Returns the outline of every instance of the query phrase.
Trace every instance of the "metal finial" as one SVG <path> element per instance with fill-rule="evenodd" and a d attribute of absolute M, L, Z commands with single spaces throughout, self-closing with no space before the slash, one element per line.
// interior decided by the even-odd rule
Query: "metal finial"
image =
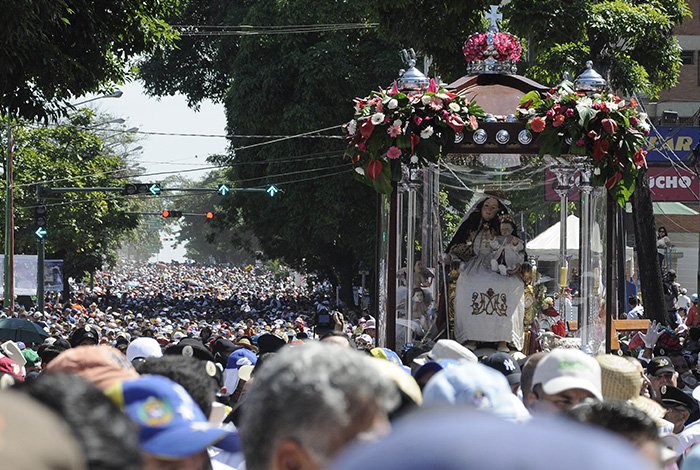
<path fill-rule="evenodd" d="M 397 81 L 398 88 L 403 91 L 420 90 L 427 88 L 430 82 L 428 77 L 415 67 L 417 60 L 415 51 L 412 48 L 400 50 L 400 54 L 402 59 L 408 67 L 405 71 L 400 72 L 400 77 Z"/>
<path fill-rule="evenodd" d="M 586 63 L 586 70 L 583 72 L 575 79 L 574 84 L 575 90 L 587 93 L 587 94 L 600 93 L 606 89 L 607 83 L 605 79 L 596 71 L 593 68 L 593 62 L 589 60 Z"/>

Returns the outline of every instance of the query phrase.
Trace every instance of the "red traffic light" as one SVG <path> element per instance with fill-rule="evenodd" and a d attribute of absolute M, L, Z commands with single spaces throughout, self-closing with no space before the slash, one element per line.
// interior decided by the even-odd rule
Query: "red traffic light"
<path fill-rule="evenodd" d="M 210 220 L 214 218 L 214 213 L 210 211 L 208 213 L 207 211 L 205 215 L 206 219 Z"/>
<path fill-rule="evenodd" d="M 162 210 L 161 214 L 162 216 L 162 217 L 166 218 L 170 217 L 170 212 L 167 210 Z"/>

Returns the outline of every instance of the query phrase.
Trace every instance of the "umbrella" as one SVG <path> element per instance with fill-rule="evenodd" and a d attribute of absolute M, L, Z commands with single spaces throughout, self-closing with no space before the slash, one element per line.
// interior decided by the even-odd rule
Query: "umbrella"
<path fill-rule="evenodd" d="M 0 340 L 6 340 L 21 341 L 29 344 L 34 343 L 42 343 L 49 335 L 42 327 L 37 324 L 30 321 L 17 318 L 6 318 L 0 320 Z"/>

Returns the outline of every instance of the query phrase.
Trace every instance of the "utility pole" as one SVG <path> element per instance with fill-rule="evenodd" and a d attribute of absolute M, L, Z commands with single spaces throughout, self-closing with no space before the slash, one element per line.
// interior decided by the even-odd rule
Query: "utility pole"
<path fill-rule="evenodd" d="M 8 112 L 7 119 L 7 149 L 5 165 L 5 227 L 4 286 L 3 306 L 10 309 L 11 314 L 14 310 L 14 227 L 13 200 L 14 196 L 13 179 L 13 154 L 14 140 L 12 130 L 11 117 Z"/>
<path fill-rule="evenodd" d="M 37 235 L 37 289 L 36 293 L 37 301 L 37 308 L 39 312 L 43 313 L 45 304 L 44 275 L 45 249 L 45 241 L 43 236 Z M 42 189 L 41 185 L 36 185 L 36 201 L 37 207 L 42 206 L 44 202 L 43 199 Z M 38 231 L 42 230 L 40 226 L 37 230 Z"/>

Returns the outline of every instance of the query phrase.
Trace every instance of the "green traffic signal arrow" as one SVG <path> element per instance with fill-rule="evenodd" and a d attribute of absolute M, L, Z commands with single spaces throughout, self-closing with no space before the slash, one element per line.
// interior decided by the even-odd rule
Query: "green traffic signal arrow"
<path fill-rule="evenodd" d="M 217 191 L 223 196 L 224 196 L 230 192 L 230 188 L 225 184 L 220 184 Z"/>
<path fill-rule="evenodd" d="M 35 236 L 36 234 L 37 238 L 42 239 L 46 236 L 47 232 L 47 231 L 44 227 L 40 227 L 35 231 Z"/>
<path fill-rule="evenodd" d="M 271 196 L 269 197 L 274 197 L 275 195 L 279 190 L 275 185 L 271 185 L 267 188 L 266 192 Z"/>
<path fill-rule="evenodd" d="M 161 191 L 160 185 L 158 184 L 153 184 L 149 187 L 149 191 L 154 195 L 159 195 Z"/>

